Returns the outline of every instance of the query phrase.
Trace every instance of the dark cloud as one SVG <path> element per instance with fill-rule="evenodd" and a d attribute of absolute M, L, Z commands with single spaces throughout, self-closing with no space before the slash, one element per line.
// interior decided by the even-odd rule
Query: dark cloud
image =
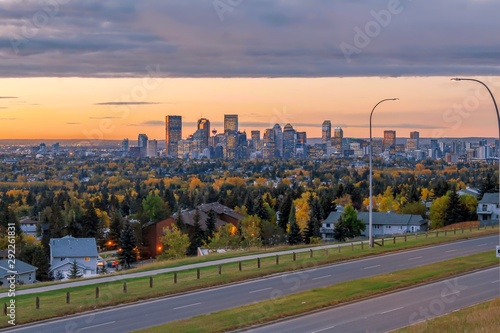
<path fill-rule="evenodd" d="M 143 105 L 156 104 L 160 104 L 162 103 L 152 102 L 104 102 L 100 103 L 96 103 L 93 105 Z"/>
<path fill-rule="evenodd" d="M 139 125 L 148 126 L 165 126 L 165 121 L 155 120 L 150 120 L 148 121 L 143 122 Z"/>
<path fill-rule="evenodd" d="M 70 125 L 78 125 L 82 123 L 74 122 L 68 122 L 65 124 Z"/>
<path fill-rule="evenodd" d="M 98 120 L 103 119 L 118 119 L 122 117 L 106 116 L 102 116 L 104 117 L 89 117 L 89 119 L 100 119 Z"/>
<path fill-rule="evenodd" d="M 446 0 L 424 1 L 399 0 L 400 7 L 389 9 L 390 0 L 373 0 L 359 1 L 345 0 L 329 1 L 323 0 L 277 1 L 259 0 L 235 2 L 231 11 L 217 12 L 211 0 L 173 0 L 167 1 L 145 0 L 79 0 L 52 2 L 4 0 L 0 4 L 0 77 L 137 77 L 158 76 L 181 77 L 284 77 L 458 75 L 499 75 L 500 42 L 494 32 L 500 30 L 500 2 L 492 0 Z M 160 69 L 152 73 L 147 66 Z"/>
<path fill-rule="evenodd" d="M 0 99 L 16 99 L 19 97 L 7 96 L 0 96 Z"/>

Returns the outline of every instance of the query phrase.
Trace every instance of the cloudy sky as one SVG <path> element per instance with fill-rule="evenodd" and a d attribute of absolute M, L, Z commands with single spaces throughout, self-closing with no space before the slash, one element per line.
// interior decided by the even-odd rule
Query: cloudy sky
<path fill-rule="evenodd" d="M 396 106 L 385 104 L 378 120 L 380 128 L 388 126 L 406 136 L 409 130 L 419 130 L 425 136 L 450 136 L 497 135 L 498 129 L 478 120 L 491 118 L 492 102 L 472 82 L 450 83 L 448 77 L 457 75 L 480 78 L 488 82 L 494 93 L 500 92 L 500 19 L 500 1 L 488 0 L 168 0 L 161 1 L 142 0 L 0 0 L 0 138 L 82 138 L 95 136 L 110 139 L 126 137 L 135 138 L 140 131 L 163 140 L 163 121 L 166 114 L 182 114 L 186 125 L 184 135 L 188 135 L 200 114 L 220 125 L 224 113 L 238 113 L 242 124 L 247 130 L 267 128 L 271 122 L 290 123 L 300 130 L 307 130 L 311 136 L 319 136 L 321 122 L 329 118 L 335 126 L 343 126 L 345 135 L 367 137 L 366 114 L 379 99 L 396 96 L 402 99 Z M 473 111 L 480 117 L 470 117 Z"/>

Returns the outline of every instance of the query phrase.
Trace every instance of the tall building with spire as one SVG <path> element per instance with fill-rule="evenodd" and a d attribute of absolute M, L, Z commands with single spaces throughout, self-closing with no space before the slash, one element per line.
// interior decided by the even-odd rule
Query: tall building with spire
<path fill-rule="evenodd" d="M 179 156 L 178 155 L 178 143 L 182 138 L 182 117 L 175 115 L 166 116 L 166 151 L 167 155 L 175 157 Z"/>

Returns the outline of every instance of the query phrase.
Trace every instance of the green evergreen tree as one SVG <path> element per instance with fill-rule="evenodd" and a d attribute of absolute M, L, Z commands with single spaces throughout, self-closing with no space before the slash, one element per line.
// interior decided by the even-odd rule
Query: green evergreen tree
<path fill-rule="evenodd" d="M 206 226 L 206 231 L 205 240 L 211 239 L 216 231 L 216 220 L 217 220 L 215 211 L 211 209 L 210 209 L 207 215 Z"/>
<path fill-rule="evenodd" d="M 448 203 L 445 212 L 445 217 L 444 226 L 460 222 L 468 221 L 470 215 L 469 211 L 465 205 L 460 199 L 455 190 L 456 189 L 452 189 L 449 193 L 448 198 Z"/>
<path fill-rule="evenodd" d="M 200 222 L 200 216 L 199 211 L 197 208 L 193 216 L 194 225 L 193 226 L 193 230 L 190 234 L 190 245 L 188 249 L 188 255 L 193 255 L 193 256 L 197 255 L 197 251 L 198 247 L 201 247 L 204 239 L 204 233 L 201 227 Z"/>
<path fill-rule="evenodd" d="M 288 243 L 291 245 L 299 244 L 303 242 L 303 239 L 300 231 L 300 227 L 298 225 L 296 221 L 296 210 L 295 206 L 292 201 L 292 204 L 289 215 L 289 219 L 290 229 L 288 235 Z"/>
<path fill-rule="evenodd" d="M 290 222 L 289 221 L 289 217 L 293 203 L 293 200 L 290 194 L 287 194 L 284 198 L 282 203 L 279 209 L 279 222 L 278 224 L 281 229 L 285 232 L 287 231 L 287 227 Z"/>
<path fill-rule="evenodd" d="M 182 216 L 182 212 L 180 206 L 179 207 L 175 221 L 175 223 L 177 227 L 181 232 L 185 233 L 186 231 L 186 226 L 185 224 Z"/>
<path fill-rule="evenodd" d="M 262 220 L 269 220 L 270 218 L 269 213 L 265 206 L 264 205 L 264 201 L 261 195 L 259 195 L 255 206 L 255 214 Z"/>
<path fill-rule="evenodd" d="M 123 222 L 121 214 L 117 211 L 114 211 L 111 218 L 110 226 L 108 236 L 108 240 L 111 241 L 111 244 L 116 247 L 119 243 L 120 236 L 123 226 Z"/>
<path fill-rule="evenodd" d="M 76 279 L 82 277 L 83 275 L 78 267 L 76 260 L 72 262 L 69 272 L 68 279 Z"/>
<path fill-rule="evenodd" d="M 36 279 L 39 281 L 45 281 L 49 280 L 49 269 L 50 267 L 49 262 L 42 245 L 38 244 L 28 243 L 24 247 L 20 257 L 21 260 L 25 262 L 38 268 L 36 272 Z"/>
<path fill-rule="evenodd" d="M 136 261 L 137 252 L 136 249 L 136 240 L 133 229 L 129 222 L 126 221 L 120 236 L 120 241 L 119 243 L 121 250 L 119 253 L 120 264 L 124 267 L 130 268 L 130 264 Z"/>

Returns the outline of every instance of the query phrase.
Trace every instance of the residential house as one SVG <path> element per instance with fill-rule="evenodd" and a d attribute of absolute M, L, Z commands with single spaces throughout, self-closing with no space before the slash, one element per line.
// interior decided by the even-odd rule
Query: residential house
<path fill-rule="evenodd" d="M 199 222 L 202 230 L 206 230 L 206 222 L 210 210 L 215 211 L 216 221 L 216 227 L 218 227 L 229 223 L 237 227 L 240 222 L 244 219 L 244 216 L 225 206 L 215 201 L 214 203 L 202 204 L 197 207 L 200 216 L 200 220 Z M 175 213 L 173 216 L 161 221 L 148 223 L 143 226 L 143 240 L 149 252 L 149 257 L 154 257 L 162 251 L 162 247 L 163 245 L 161 240 L 164 228 L 174 226 L 178 213 Z M 193 229 L 194 221 L 195 209 L 182 211 L 182 218 L 187 228 L 188 233 Z"/>
<path fill-rule="evenodd" d="M 36 238 L 37 236 L 37 227 L 38 221 L 32 220 L 28 217 L 24 217 L 19 220 L 21 230 L 22 230 L 25 235 L 30 235 Z"/>
<path fill-rule="evenodd" d="M 377 236 L 401 234 L 403 233 L 424 231 L 427 230 L 427 220 L 423 219 L 420 215 L 404 214 L 400 214 L 388 212 L 372 212 L 372 235 Z M 330 212 L 328 217 L 323 222 L 320 231 L 324 240 L 333 240 L 334 225 L 339 219 L 342 213 L 341 211 Z M 369 232 L 369 212 L 358 212 L 358 218 L 364 222 L 366 227 L 365 231 L 361 236 L 367 236 Z"/>
<path fill-rule="evenodd" d="M 70 236 L 66 236 L 62 238 L 53 238 L 49 240 L 50 252 L 50 265 L 49 274 L 56 276 L 57 272 L 61 272 L 66 279 L 75 260 L 83 277 L 89 277 L 97 274 L 97 264 L 98 252 L 95 238 L 75 238 Z"/>
<path fill-rule="evenodd" d="M 15 280 L 17 284 L 33 284 L 36 280 L 36 271 L 38 268 L 22 261 L 18 259 L 15 259 L 15 267 L 10 267 L 11 260 L 4 259 L 0 261 L 0 285 L 5 287 L 11 282 L 6 280 L 13 275 L 12 270 L 17 273 L 13 274 L 15 275 Z"/>
<path fill-rule="evenodd" d="M 483 225 L 486 223 L 482 222 L 491 223 L 498 222 L 499 220 L 500 207 L 499 204 L 499 193 L 485 193 L 482 198 L 478 203 L 477 212 L 479 220 Z"/>

